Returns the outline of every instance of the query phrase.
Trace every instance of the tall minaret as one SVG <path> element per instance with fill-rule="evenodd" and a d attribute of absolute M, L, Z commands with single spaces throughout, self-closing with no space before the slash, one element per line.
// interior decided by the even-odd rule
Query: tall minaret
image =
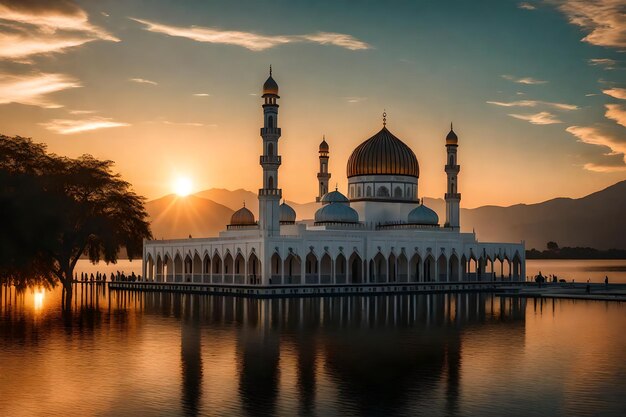
<path fill-rule="evenodd" d="M 319 202 L 324 194 L 328 193 L 328 186 L 331 175 L 328 170 L 329 152 L 329 147 L 326 141 L 324 136 L 322 141 L 319 146 L 319 155 L 320 165 L 319 172 L 317 175 L 319 186 L 319 194 L 316 198 L 316 202 Z"/>
<path fill-rule="evenodd" d="M 457 177 L 460 170 L 457 158 L 458 138 L 453 129 L 452 122 L 451 124 L 451 129 L 446 138 L 447 160 L 445 167 L 445 171 L 447 175 L 447 191 L 445 195 L 446 207 L 446 221 L 445 226 L 451 227 L 455 229 L 460 229 L 460 203 L 461 195 L 458 191 L 458 179 Z"/>
<path fill-rule="evenodd" d="M 278 85 L 272 77 L 272 70 L 270 65 L 270 74 L 263 86 L 263 92 L 264 104 L 262 105 L 264 116 L 264 124 L 260 131 L 263 142 L 263 152 L 260 158 L 260 164 L 263 169 L 263 188 L 259 189 L 259 216 L 260 228 L 264 234 L 270 235 L 279 234 L 280 229 L 279 222 L 279 210 L 280 200 L 282 196 L 282 190 L 278 188 L 278 170 L 281 163 L 281 158 L 278 154 L 278 140 L 281 135 L 281 130 L 278 126 L 278 108 L 277 99 L 281 97 L 278 96 Z"/>

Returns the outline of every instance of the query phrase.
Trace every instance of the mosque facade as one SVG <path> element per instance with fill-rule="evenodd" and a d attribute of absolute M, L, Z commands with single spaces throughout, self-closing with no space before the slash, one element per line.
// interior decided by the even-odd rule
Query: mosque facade
<path fill-rule="evenodd" d="M 296 221 L 297 215 L 294 209 L 285 203 L 279 183 L 279 170 L 282 160 L 279 151 L 281 132 L 279 125 L 279 88 L 271 73 L 263 86 L 263 125 L 260 130 L 262 150 L 259 161 L 262 168 L 262 188 L 258 189 L 259 219 L 245 206 L 234 213 L 227 228 L 214 237 L 145 241 L 143 255 L 143 278 L 149 282 L 177 282 L 218 285 L 271 287 L 278 286 L 318 286 L 414 283 L 500 281 L 519 281 L 525 278 L 525 243 L 496 243 L 478 242 L 475 233 L 460 232 L 460 195 L 458 185 L 460 166 L 458 158 L 459 139 L 452 128 L 443 142 L 447 157 L 443 167 L 447 177 L 445 221 L 441 222 L 436 212 L 424 205 L 418 197 L 419 163 L 414 151 L 387 128 L 384 114 L 382 129 L 356 147 L 347 162 L 348 189 L 346 194 L 328 188 L 331 175 L 328 167 L 330 148 L 325 138 L 319 146 L 318 208 L 313 222 Z"/>

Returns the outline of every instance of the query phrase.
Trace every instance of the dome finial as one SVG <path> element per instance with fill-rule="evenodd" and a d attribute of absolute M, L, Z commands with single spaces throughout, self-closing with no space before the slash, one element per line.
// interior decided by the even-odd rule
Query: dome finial
<path fill-rule="evenodd" d="M 243 202 L 243 206 L 245 209 L 246 206 L 245 199 Z"/>
<path fill-rule="evenodd" d="M 338 183 L 336 183 L 335 191 L 338 191 Z"/>
<path fill-rule="evenodd" d="M 385 128 L 386 124 L 386 120 L 387 114 L 385 109 L 384 108 L 383 115 L 383 125 Z"/>
<path fill-rule="evenodd" d="M 451 125 L 451 132 L 453 129 L 453 124 L 452 121 L 450 127 Z"/>
<path fill-rule="evenodd" d="M 272 76 L 272 66 L 270 63 L 269 70 L 269 75 Z"/>

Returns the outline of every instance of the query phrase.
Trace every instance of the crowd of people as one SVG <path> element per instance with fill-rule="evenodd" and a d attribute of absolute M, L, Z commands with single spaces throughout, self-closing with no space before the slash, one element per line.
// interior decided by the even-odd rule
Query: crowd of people
<path fill-rule="evenodd" d="M 118 281 L 131 282 L 141 281 L 141 275 L 136 275 L 133 271 L 130 275 L 126 275 L 124 272 L 116 271 L 116 273 L 111 272 L 109 277 L 106 273 L 97 272 L 89 274 L 85 272 L 81 272 L 80 276 L 75 272 L 75 281 L 82 282 L 108 282 L 106 281 L 114 282 Z"/>

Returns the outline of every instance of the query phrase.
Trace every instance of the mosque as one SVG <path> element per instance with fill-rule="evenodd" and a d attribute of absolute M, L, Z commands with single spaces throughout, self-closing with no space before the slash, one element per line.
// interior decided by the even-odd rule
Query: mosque
<path fill-rule="evenodd" d="M 386 127 L 385 114 L 382 129 L 356 147 L 347 161 L 348 190 L 346 195 L 336 189 L 329 192 L 330 173 L 328 167 L 330 148 L 325 139 L 319 146 L 319 194 L 315 200 L 320 204 L 313 222 L 296 221 L 297 215 L 293 208 L 281 201 L 283 194 L 279 186 L 279 170 L 282 160 L 279 151 L 279 88 L 271 73 L 263 86 L 263 127 L 259 130 L 262 141 L 262 188 L 258 190 L 259 220 L 245 206 L 234 213 L 227 228 L 216 237 L 145 241 L 143 252 L 143 276 L 146 281 L 158 283 L 170 282 L 270 288 L 278 286 L 313 286 L 328 287 L 352 285 L 381 285 L 405 283 L 435 283 L 525 280 L 525 249 L 523 243 L 478 243 L 475 233 L 461 233 L 460 228 L 460 195 L 458 185 L 460 167 L 458 157 L 459 138 L 452 128 L 442 143 L 448 152 L 443 171 L 447 174 L 446 217 L 442 224 L 436 212 L 424 205 L 418 197 L 419 164 L 415 153 Z"/>

